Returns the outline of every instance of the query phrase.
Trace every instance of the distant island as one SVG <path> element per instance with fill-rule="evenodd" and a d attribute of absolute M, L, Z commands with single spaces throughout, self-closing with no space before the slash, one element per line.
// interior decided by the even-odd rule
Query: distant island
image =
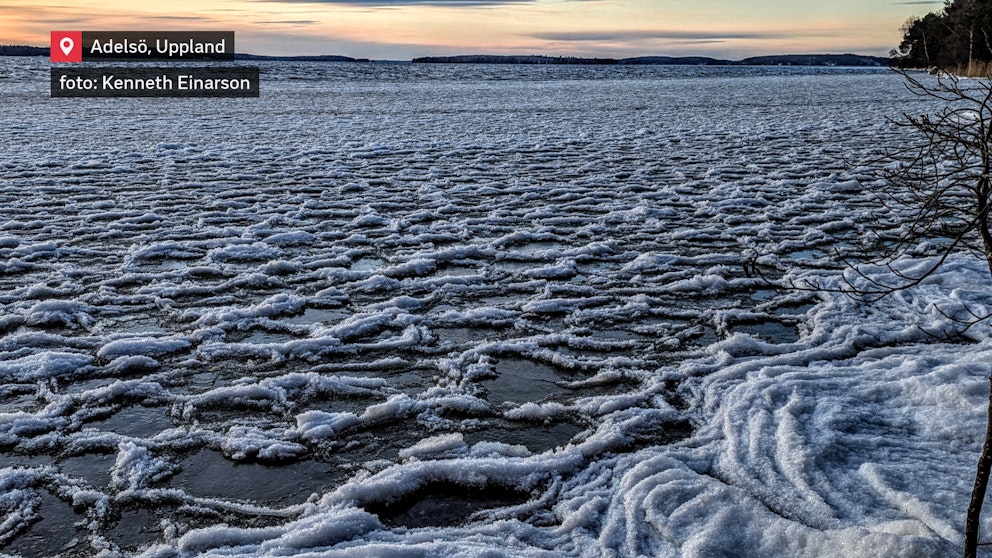
<path fill-rule="evenodd" d="M 809 55 L 777 55 L 753 57 L 740 60 L 726 60 L 703 57 L 683 57 L 649 56 L 619 59 L 602 58 L 558 57 L 535 55 L 531 56 L 499 55 L 470 55 L 414 58 L 413 63 L 487 64 L 548 64 L 552 65 L 573 64 L 617 65 L 684 65 L 707 66 L 834 66 L 857 67 L 886 67 L 890 65 L 890 58 L 848 54 L 813 54 Z"/>
<path fill-rule="evenodd" d="M 538 55 L 461 55 L 457 56 L 431 57 L 414 58 L 411 63 L 446 63 L 469 64 L 572 64 L 595 65 L 613 65 L 618 64 L 618 60 L 609 58 L 558 57 Z"/>
<path fill-rule="evenodd" d="M 752 66 L 832 66 L 855 67 L 886 67 L 892 63 L 889 58 L 849 54 L 814 54 L 810 55 L 779 55 L 752 57 L 741 60 L 729 60 L 692 56 L 688 57 L 646 56 L 621 59 L 534 55 L 470 55 L 414 58 L 411 63 L 420 64 L 438 63 L 453 64 L 543 64 L 562 65 L 567 64 L 590 65 L 633 65 Z M 248 61 L 338 62 L 352 62 L 367 63 L 373 60 L 333 55 L 275 56 L 235 53 L 235 60 Z M 49 56 L 49 48 L 17 45 L 0 45 L 0 56 Z"/>
<path fill-rule="evenodd" d="M 48 47 L 37 47 L 18 45 L 0 45 L 0 56 L 42 56 L 49 57 L 50 52 Z"/>
<path fill-rule="evenodd" d="M 879 57 L 850 54 L 815 54 L 813 55 L 781 55 L 763 56 L 747 58 L 736 62 L 731 63 L 735 65 L 764 66 L 772 65 L 781 66 L 836 66 L 859 67 L 889 67 L 893 61 L 887 57 Z"/>
<path fill-rule="evenodd" d="M 370 62 L 370 59 L 358 59 L 345 56 L 333 55 L 274 56 L 234 53 L 235 60 L 256 61 L 291 61 L 314 62 Z"/>

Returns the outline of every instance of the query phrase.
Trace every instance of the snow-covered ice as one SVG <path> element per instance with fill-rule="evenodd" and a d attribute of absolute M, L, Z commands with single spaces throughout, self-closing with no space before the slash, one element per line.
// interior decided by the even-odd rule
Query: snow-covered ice
<path fill-rule="evenodd" d="M 264 64 L 262 97 L 256 100 L 48 99 L 48 61 L 8 59 L 0 62 L 0 497 L 0 552 L 15 555 L 186 557 L 281 556 L 683 556 L 954 556 L 960 552 L 965 507 L 984 428 L 992 332 L 985 323 L 969 330 L 967 342 L 939 342 L 926 334 L 953 326 L 945 314 L 992 308 L 987 268 L 962 253 L 920 286 L 874 304 L 861 304 L 837 294 L 774 290 L 749 271 L 752 262 L 799 282 L 814 275 L 827 287 L 841 282 L 831 251 L 858 244 L 878 207 L 856 161 L 906 139 L 884 117 L 929 110 L 887 71 L 782 68 L 544 67 Z M 927 263 L 926 247 L 898 264 L 907 269 Z"/>

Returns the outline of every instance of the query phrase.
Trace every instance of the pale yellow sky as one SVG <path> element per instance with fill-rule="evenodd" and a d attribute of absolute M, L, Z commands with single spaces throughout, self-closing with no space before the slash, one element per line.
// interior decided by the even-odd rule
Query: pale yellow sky
<path fill-rule="evenodd" d="M 377 59 L 409 59 L 415 56 L 484 53 L 507 54 L 544 54 L 613 57 L 648 55 L 697 55 L 732 58 L 769 54 L 856 52 L 862 54 L 884 55 L 899 43 L 899 29 L 908 17 L 940 9 L 942 2 L 839 0 L 352 0 L 345 1 L 235 0 L 168 0 L 152 3 L 115 0 L 14 1 L 11 5 L 0 5 L 0 44 L 47 45 L 51 30 L 233 30 L 236 34 L 236 51 L 260 54 L 334 54 Z"/>

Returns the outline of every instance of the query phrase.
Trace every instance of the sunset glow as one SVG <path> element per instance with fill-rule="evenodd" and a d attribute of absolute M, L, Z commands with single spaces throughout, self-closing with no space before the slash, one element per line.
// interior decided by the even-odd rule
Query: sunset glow
<path fill-rule="evenodd" d="M 148 4 L 110 0 L 84 0 L 76 2 L 38 2 L 0 6 L 0 44 L 45 45 L 52 29 L 107 30 L 236 30 L 238 52 L 281 55 L 334 54 L 377 59 L 409 59 L 416 56 L 480 53 L 507 54 L 543 54 L 616 57 L 648 55 L 696 55 L 737 58 L 763 54 L 849 52 L 882 56 L 899 43 L 899 29 L 908 17 L 941 8 L 941 2 L 865 2 L 861 0 L 837 0 L 833 2 L 697 0 L 691 3 L 671 0 L 354 0 L 346 1 L 224 0 L 213 2 L 178 0 Z"/>

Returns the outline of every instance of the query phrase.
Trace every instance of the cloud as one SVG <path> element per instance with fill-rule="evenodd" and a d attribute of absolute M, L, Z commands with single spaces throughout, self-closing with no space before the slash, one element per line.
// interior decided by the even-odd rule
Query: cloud
<path fill-rule="evenodd" d="M 271 24 L 276 25 L 313 25 L 320 24 L 320 21 L 312 20 L 280 20 L 276 21 L 259 21 L 254 23 L 267 25 Z"/>
<path fill-rule="evenodd" d="M 89 21 L 89 18 L 71 18 L 64 18 L 46 19 L 44 23 L 50 26 L 53 25 L 63 25 L 76 26 L 84 22 Z"/>
<path fill-rule="evenodd" d="M 165 20 L 188 21 L 205 21 L 209 18 L 205 18 L 198 16 L 180 16 L 158 15 L 148 15 L 143 17 L 143 18 L 159 20 Z"/>
<path fill-rule="evenodd" d="M 660 39 L 687 41 L 723 41 L 733 39 L 745 39 L 750 40 L 792 38 L 795 34 L 764 32 L 732 32 L 688 31 L 660 30 L 628 30 L 626 31 L 597 31 L 575 32 L 549 32 L 530 35 L 535 38 L 553 41 L 571 41 L 575 42 L 592 41 L 622 41 Z"/>
<path fill-rule="evenodd" d="M 371 7 L 427 6 L 475 7 L 534 3 L 538 0 L 256 0 L 262 2 L 312 4 L 332 4 Z M 570 1 L 585 1 L 583 0 L 566 0 Z"/>

